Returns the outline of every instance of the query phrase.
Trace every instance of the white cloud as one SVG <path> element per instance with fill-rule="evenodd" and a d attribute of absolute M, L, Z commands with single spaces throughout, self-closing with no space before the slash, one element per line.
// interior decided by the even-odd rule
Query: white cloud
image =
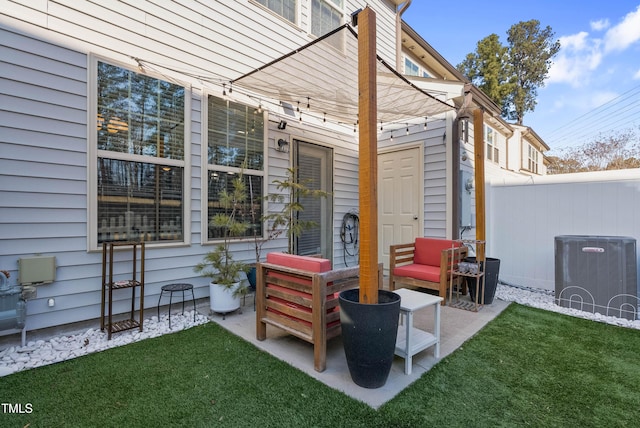
<path fill-rule="evenodd" d="M 601 44 L 599 39 L 589 38 L 588 32 L 581 32 L 576 34 L 559 38 L 561 49 L 554 59 L 549 71 L 549 78 L 547 83 L 568 83 L 575 87 L 583 86 L 589 82 L 590 72 L 596 69 L 600 64 L 602 60 Z"/>
<path fill-rule="evenodd" d="M 640 69 L 634 74 L 633 79 L 636 80 L 640 80 Z"/>
<path fill-rule="evenodd" d="M 608 19 L 601 19 L 597 21 L 591 21 L 590 24 L 591 29 L 595 31 L 601 31 L 609 27 L 610 23 Z"/>
<path fill-rule="evenodd" d="M 636 10 L 627 14 L 620 23 L 609 29 L 605 34 L 604 43 L 605 52 L 618 51 L 622 51 L 634 43 L 640 40 L 640 5 Z"/>

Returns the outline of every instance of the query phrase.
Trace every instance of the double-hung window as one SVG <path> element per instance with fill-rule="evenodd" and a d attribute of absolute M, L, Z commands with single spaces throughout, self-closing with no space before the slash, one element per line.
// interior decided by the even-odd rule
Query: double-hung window
<path fill-rule="evenodd" d="M 140 240 L 151 242 L 184 242 L 187 237 L 185 196 L 188 176 L 185 159 L 187 158 L 185 139 L 189 92 L 184 86 L 94 58 L 92 62 L 92 86 L 95 90 L 90 106 L 92 120 L 90 124 L 89 175 L 89 247 L 95 249 L 104 241 Z"/>
<path fill-rule="evenodd" d="M 267 8 L 291 22 L 296 24 L 296 6 L 297 0 L 255 0 L 259 3 L 263 5 Z"/>
<path fill-rule="evenodd" d="M 539 153 L 533 146 L 529 144 L 528 147 L 528 170 L 533 173 L 537 174 L 538 172 L 538 165 Z"/>
<path fill-rule="evenodd" d="M 484 131 L 484 139 L 486 144 L 487 152 L 487 159 L 492 161 L 495 163 L 499 163 L 499 150 L 497 146 L 497 134 L 494 129 L 486 125 L 485 124 Z"/>
<path fill-rule="evenodd" d="M 335 29 L 343 24 L 343 0 L 312 0 L 311 3 L 312 7 L 311 12 L 311 34 L 319 37 Z"/>
<path fill-rule="evenodd" d="M 265 127 L 263 110 L 239 103 L 208 95 L 205 116 L 207 137 L 204 171 L 204 177 L 206 181 L 203 185 L 205 192 L 203 199 L 206 203 L 203 207 L 203 234 L 208 242 L 222 239 L 225 232 L 209 223 L 216 213 L 225 213 L 225 208 L 220 205 L 220 192 L 225 189 L 231 192 L 234 178 L 242 175 L 247 193 L 247 198 L 236 211 L 240 221 L 244 221 L 252 225 L 243 235 L 236 238 L 262 237 L 263 231 L 261 220 L 263 209 Z"/>

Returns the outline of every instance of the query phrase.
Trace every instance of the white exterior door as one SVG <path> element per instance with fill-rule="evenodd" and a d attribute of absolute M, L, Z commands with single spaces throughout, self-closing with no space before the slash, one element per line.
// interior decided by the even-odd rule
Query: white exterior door
<path fill-rule="evenodd" d="M 389 245 L 412 242 L 417 236 L 422 236 L 423 214 L 423 191 L 422 152 L 419 146 L 410 148 L 378 154 L 378 217 L 379 227 L 378 236 L 380 261 L 384 264 L 385 273 L 389 267 Z"/>

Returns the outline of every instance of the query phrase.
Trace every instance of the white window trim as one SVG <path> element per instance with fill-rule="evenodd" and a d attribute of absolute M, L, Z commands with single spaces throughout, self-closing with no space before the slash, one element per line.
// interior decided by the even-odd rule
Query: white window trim
<path fill-rule="evenodd" d="M 98 242 L 97 199 L 97 159 L 101 152 L 97 147 L 97 86 L 98 62 L 104 62 L 140 73 L 137 65 L 125 63 L 92 53 L 87 56 L 88 79 L 87 114 L 87 147 L 87 246 L 88 252 L 95 251 L 101 251 L 102 247 Z M 171 78 L 171 82 L 179 84 L 185 88 L 184 149 L 184 157 L 182 161 L 168 159 L 156 162 L 151 157 L 121 153 L 109 152 L 110 158 L 143 162 L 168 164 L 183 168 L 183 240 L 179 242 L 166 242 L 152 241 L 146 242 L 146 246 L 161 247 L 171 247 L 191 245 L 191 122 L 190 118 L 191 110 L 192 89 L 190 84 Z M 144 70 L 143 74 L 165 81 L 170 81 L 167 77 Z"/>
<path fill-rule="evenodd" d="M 238 172 L 239 168 L 219 165 L 208 165 L 208 96 L 218 97 L 222 90 L 221 87 L 218 92 L 208 89 L 203 90 L 203 95 L 201 113 L 202 134 L 201 157 L 201 245 L 214 245 L 224 241 L 220 239 L 214 240 L 210 240 L 208 236 L 208 172 L 210 166 L 214 167 L 216 171 L 227 172 Z M 268 211 L 268 203 L 265 199 L 268 194 L 268 147 L 269 123 L 268 119 L 269 115 L 267 110 L 263 109 L 264 128 L 263 141 L 263 171 L 251 170 L 251 175 L 263 176 L 262 196 L 264 201 L 263 206 L 263 215 Z M 234 242 L 255 242 L 252 237 L 234 239 Z M 264 237 L 265 231 L 265 225 L 262 223 L 262 234 Z M 241 100 L 233 100 L 246 105 L 250 105 Z M 256 104 L 255 108 L 260 107 Z"/>

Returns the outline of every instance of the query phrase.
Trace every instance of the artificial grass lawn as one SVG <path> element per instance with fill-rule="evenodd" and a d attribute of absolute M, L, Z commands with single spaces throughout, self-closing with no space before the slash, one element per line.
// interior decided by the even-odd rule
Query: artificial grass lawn
<path fill-rule="evenodd" d="M 332 389 L 263 352 L 212 323 L 56 364 L 14 374 L 0 379 L 0 403 L 31 403 L 33 411 L 29 414 L 0 413 L 0 427 L 76 426 L 80 427 L 231 426 L 293 427 L 308 426 L 328 427 L 519 426 L 637 426 L 640 415 L 640 331 L 621 328 L 513 304 L 477 335 L 385 405 L 375 410 Z"/>

